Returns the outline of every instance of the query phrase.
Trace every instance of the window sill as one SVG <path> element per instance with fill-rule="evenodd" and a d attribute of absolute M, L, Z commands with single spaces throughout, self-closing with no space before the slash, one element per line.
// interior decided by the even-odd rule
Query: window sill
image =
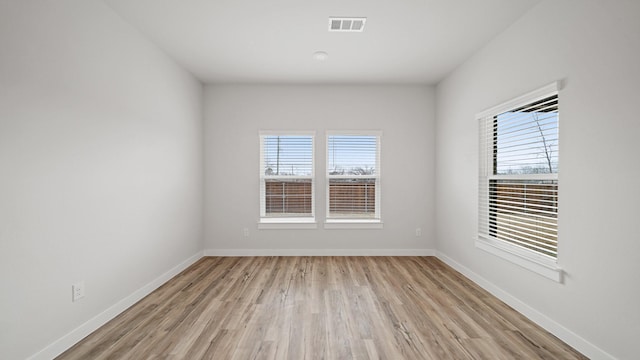
<path fill-rule="evenodd" d="M 325 221 L 324 226 L 325 229 L 382 229 L 383 225 L 382 221 L 378 220 L 349 219 L 329 219 Z"/>
<path fill-rule="evenodd" d="M 529 251 L 514 245 L 500 241 L 478 237 L 475 242 L 475 246 L 480 249 L 520 266 L 559 283 L 563 283 L 563 270 L 558 266 L 554 260 L 534 254 Z"/>
<path fill-rule="evenodd" d="M 258 229 L 317 229 L 317 223 L 314 218 L 264 218 L 259 220 L 258 225 Z"/>

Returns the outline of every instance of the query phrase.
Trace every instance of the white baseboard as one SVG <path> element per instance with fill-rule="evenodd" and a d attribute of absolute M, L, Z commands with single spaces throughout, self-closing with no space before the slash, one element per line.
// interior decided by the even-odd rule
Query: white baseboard
<path fill-rule="evenodd" d="M 497 286 L 461 264 L 452 259 L 442 252 L 438 251 L 436 256 L 441 260 L 486 290 L 490 293 L 557 337 L 583 354 L 593 360 L 616 360 L 616 358 L 586 340 L 525 303 Z"/>
<path fill-rule="evenodd" d="M 131 306 L 143 298 L 204 256 L 202 251 L 190 257 L 152 281 L 86 322 L 40 351 L 27 359 L 30 360 L 50 360 L 61 354 L 82 339 L 117 316 Z"/>
<path fill-rule="evenodd" d="M 50 359 L 54 358 L 146 296 L 153 291 L 204 256 L 436 256 L 444 262 L 534 322 L 553 334 L 591 359 L 616 360 L 614 357 L 556 322 L 449 257 L 445 254 L 431 249 L 207 249 L 192 256 L 88 321 L 27 359 L 31 360 Z"/>
<path fill-rule="evenodd" d="M 241 257 L 248 256 L 435 256 L 435 250 L 431 249 L 206 249 L 203 256 L 237 256 Z"/>

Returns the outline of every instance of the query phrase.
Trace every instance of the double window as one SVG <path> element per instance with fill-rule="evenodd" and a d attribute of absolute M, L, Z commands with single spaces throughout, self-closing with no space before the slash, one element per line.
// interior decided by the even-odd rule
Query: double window
<path fill-rule="evenodd" d="M 260 224 L 315 224 L 315 178 L 314 133 L 298 132 L 293 133 L 281 132 L 260 132 Z M 326 184 L 326 223 L 328 227 L 352 223 L 380 223 L 380 134 L 376 132 L 328 132 L 326 139 L 326 170 L 324 179 Z"/>
<path fill-rule="evenodd" d="M 329 133 L 327 137 L 327 158 L 326 189 L 327 195 L 326 212 L 327 222 L 349 221 L 380 222 L 380 135 L 375 133 L 362 134 L 344 133 Z"/>
<path fill-rule="evenodd" d="M 261 222 L 280 222 L 284 221 L 299 222 L 314 222 L 314 190 L 315 186 L 314 171 L 314 135 L 310 133 L 285 134 L 277 133 L 261 133 L 260 138 L 260 188 Z"/>
<path fill-rule="evenodd" d="M 559 145 L 558 128 L 559 114 L 557 85 L 553 84 L 487 111 L 478 116 L 480 128 L 479 191 L 479 239 L 481 247 L 489 245 L 521 258 L 530 259 L 540 264 L 554 264 L 557 257 L 558 231 L 558 175 Z"/>

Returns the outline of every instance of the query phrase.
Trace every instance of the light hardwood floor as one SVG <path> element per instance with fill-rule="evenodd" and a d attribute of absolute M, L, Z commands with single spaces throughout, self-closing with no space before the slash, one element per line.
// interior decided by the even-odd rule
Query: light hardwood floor
<path fill-rule="evenodd" d="M 60 359 L 380 359 L 587 359 L 579 353 L 530 321 L 434 257 L 205 257 L 61 355 Z"/>

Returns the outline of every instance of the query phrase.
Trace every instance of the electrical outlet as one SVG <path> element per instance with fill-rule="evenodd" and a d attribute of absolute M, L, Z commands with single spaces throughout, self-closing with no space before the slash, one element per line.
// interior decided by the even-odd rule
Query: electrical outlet
<path fill-rule="evenodd" d="M 85 296 L 85 286 L 84 281 L 82 281 L 72 284 L 72 301 L 75 302 L 79 300 Z"/>
<path fill-rule="evenodd" d="M 249 232 L 249 228 L 244 228 L 243 231 L 243 236 L 245 237 L 249 237 L 250 233 Z"/>
<path fill-rule="evenodd" d="M 420 237 L 422 234 L 422 229 L 420 228 L 416 228 L 415 231 L 415 235 L 416 237 Z"/>

